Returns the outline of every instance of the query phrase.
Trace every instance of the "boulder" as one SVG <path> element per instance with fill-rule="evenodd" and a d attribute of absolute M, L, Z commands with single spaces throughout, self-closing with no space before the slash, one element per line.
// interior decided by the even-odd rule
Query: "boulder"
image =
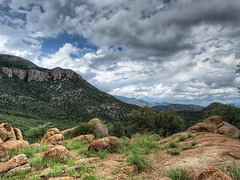
<path fill-rule="evenodd" d="M 91 134 L 87 134 L 85 135 L 81 135 L 74 138 L 73 140 L 82 141 L 92 142 L 95 138 L 95 136 Z"/>
<path fill-rule="evenodd" d="M 208 168 L 204 168 L 198 171 L 194 174 L 193 180 L 232 180 L 231 178 L 218 169 L 213 167 L 206 167 Z"/>
<path fill-rule="evenodd" d="M 11 150 L 22 149 L 29 148 L 29 143 L 27 141 L 21 140 L 9 140 L 7 141 L 6 141 L 0 144 L 0 146 L 1 146 L 7 149 L 7 150 Z"/>
<path fill-rule="evenodd" d="M 51 173 L 52 169 L 50 166 L 49 168 L 47 168 L 41 171 L 40 175 L 38 176 L 42 179 L 46 179 L 47 176 Z"/>
<path fill-rule="evenodd" d="M 100 139 L 99 139 L 95 141 L 94 141 L 89 145 L 88 150 L 99 151 L 101 149 L 112 149 L 120 147 L 121 143 L 119 139 L 119 138 L 112 136 L 108 137 L 107 137 Z"/>
<path fill-rule="evenodd" d="M 66 159 L 67 158 L 69 157 L 69 152 L 65 147 L 60 145 L 57 145 L 55 146 L 51 149 L 45 153 L 43 158 L 45 159 L 54 158 L 58 159 L 60 162 L 64 162 Z"/>
<path fill-rule="evenodd" d="M 76 127 L 68 129 L 67 129 L 60 132 L 63 136 L 68 132 L 74 130 Z"/>
<path fill-rule="evenodd" d="M 101 124 L 101 121 L 97 118 L 93 118 L 95 119 L 91 119 L 88 123 L 89 124 L 93 124 L 97 126 Z"/>
<path fill-rule="evenodd" d="M 101 135 L 108 135 L 108 130 L 107 126 L 103 124 L 100 124 L 96 126 L 96 132 Z"/>
<path fill-rule="evenodd" d="M 202 122 L 206 124 L 211 124 L 215 126 L 215 130 L 216 129 L 222 126 L 223 124 L 224 118 L 222 116 L 216 115 L 212 115 L 214 116 L 211 116 L 207 118 Z"/>
<path fill-rule="evenodd" d="M 224 121 L 224 125 L 222 127 L 218 128 L 217 132 L 220 134 L 222 134 L 226 135 L 230 137 L 236 138 L 240 138 L 240 130 L 234 126 L 229 123 L 225 122 Z"/>
<path fill-rule="evenodd" d="M 194 125 L 188 129 L 186 130 L 192 132 L 194 133 L 195 132 L 209 132 L 214 133 L 216 130 L 214 125 L 210 124 L 200 123 L 198 123 Z"/>
<path fill-rule="evenodd" d="M 9 139 L 10 140 L 16 140 L 16 138 L 15 133 L 13 129 L 9 123 L 3 123 L 0 125 L 0 129 L 2 132 L 0 134 L 3 141 L 5 141 Z"/>
<path fill-rule="evenodd" d="M 25 154 L 22 154 L 18 155 L 12 158 L 6 162 L 1 166 L 0 167 L 0 174 L 3 174 L 14 168 L 22 165 L 27 163 L 28 161 L 27 156 Z"/>
<path fill-rule="evenodd" d="M 31 144 L 30 147 L 31 148 L 41 148 L 41 145 L 38 143 L 33 143 L 35 144 Z"/>
<path fill-rule="evenodd" d="M 57 128 L 52 128 L 48 130 L 42 139 L 40 143 L 40 144 L 54 142 L 60 141 L 64 139 L 64 137 Z"/>
<path fill-rule="evenodd" d="M 15 132 L 16 140 L 23 140 L 23 136 L 21 130 L 17 128 L 13 128 L 14 132 Z"/>
<path fill-rule="evenodd" d="M 5 178 L 19 174 L 21 172 L 30 172 L 31 171 L 31 167 L 30 164 L 26 163 L 26 164 L 16 167 L 8 171 L 3 177 Z"/>
<path fill-rule="evenodd" d="M 5 147 L 1 146 L 0 147 L 0 159 L 5 158 L 7 154 L 6 149 Z"/>

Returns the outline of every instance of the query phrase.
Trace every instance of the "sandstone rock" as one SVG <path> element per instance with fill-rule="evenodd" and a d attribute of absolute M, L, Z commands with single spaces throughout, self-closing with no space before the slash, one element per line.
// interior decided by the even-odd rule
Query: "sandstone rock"
<path fill-rule="evenodd" d="M 95 141 L 94 141 L 89 145 L 88 150 L 99 151 L 101 149 L 113 149 L 119 147 L 120 147 L 121 144 L 119 138 L 112 136 L 108 137 L 107 137 L 100 139 L 99 139 Z"/>
<path fill-rule="evenodd" d="M 7 141 L 6 141 L 0 144 L 0 146 L 1 146 L 7 149 L 7 150 L 11 150 L 22 149 L 29 148 L 29 143 L 27 141 L 21 140 L 9 140 Z"/>
<path fill-rule="evenodd" d="M 50 167 L 48 168 L 47 168 L 41 171 L 40 175 L 38 176 L 43 179 L 44 178 L 45 178 L 49 175 L 52 170 L 52 168 Z"/>
<path fill-rule="evenodd" d="M 187 131 L 194 132 L 210 132 L 214 133 L 216 130 L 214 125 L 210 124 L 200 123 L 198 123 L 194 125 L 188 129 L 187 130 Z"/>
<path fill-rule="evenodd" d="M 3 141 L 0 137 L 0 143 L 3 143 Z"/>
<path fill-rule="evenodd" d="M 52 142 L 53 145 L 63 145 L 63 146 L 68 143 L 68 142 L 64 140 L 60 140 L 62 141 Z"/>
<path fill-rule="evenodd" d="M 98 126 L 97 124 L 96 131 L 97 133 L 101 135 L 108 135 L 108 130 L 107 126 L 103 124 L 99 124 Z"/>
<path fill-rule="evenodd" d="M 13 129 L 9 123 L 3 123 L 0 125 L 0 129 L 2 132 L 4 132 L 0 134 L 2 135 L 4 133 L 5 134 L 7 134 L 7 138 L 4 136 L 3 138 L 2 136 L 1 137 L 3 141 L 5 141 L 9 139 L 12 140 L 16 140 L 16 138 L 15 133 Z"/>
<path fill-rule="evenodd" d="M 13 77 L 13 73 L 11 68 L 3 67 L 2 68 L 2 72 L 10 78 L 12 78 Z"/>
<path fill-rule="evenodd" d="M 26 70 L 19 69 L 15 68 L 13 68 L 12 72 L 13 70 L 13 75 L 16 75 L 19 79 L 23 80 L 27 75 L 27 74 Z"/>
<path fill-rule="evenodd" d="M 26 72 L 28 73 L 27 77 L 28 77 L 27 81 L 39 81 L 43 82 L 41 81 L 46 81 L 51 78 L 49 73 L 48 72 L 44 72 L 36 69 L 30 69 Z"/>
<path fill-rule="evenodd" d="M 60 136 L 63 137 L 62 133 L 59 137 L 50 138 L 52 137 L 51 136 L 61 133 L 60 132 L 57 128 L 52 128 L 48 130 L 42 139 L 40 143 L 41 144 L 49 142 L 51 142 L 51 141 L 47 139 L 51 138 L 53 140 L 59 139 L 63 140 L 60 138 Z"/>
<path fill-rule="evenodd" d="M 44 143 L 58 142 L 63 140 L 64 138 L 65 137 L 61 134 L 55 134 L 53 135 L 44 141 Z"/>
<path fill-rule="evenodd" d="M 89 124 L 95 124 L 97 126 L 101 124 L 101 121 L 97 118 L 93 118 L 95 119 L 91 119 L 88 123 Z"/>
<path fill-rule="evenodd" d="M 47 149 L 51 149 L 55 147 L 55 145 L 51 144 L 46 147 Z"/>
<path fill-rule="evenodd" d="M 75 129 L 76 127 L 68 129 L 62 131 L 61 134 L 64 135 L 69 131 L 71 131 Z"/>
<path fill-rule="evenodd" d="M 213 167 L 206 167 L 208 168 L 204 168 L 195 173 L 194 178 L 193 176 L 193 180 L 232 180 L 231 178 L 218 169 Z"/>
<path fill-rule="evenodd" d="M 133 166 L 127 166 L 123 167 L 123 169 L 125 173 L 130 175 L 135 174 L 137 174 L 139 171 L 138 167 L 135 165 L 131 165 Z"/>
<path fill-rule="evenodd" d="M 8 139 L 8 135 L 5 130 L 4 132 L 1 128 L 0 130 L 0 135 L 1 143 L 7 140 Z"/>
<path fill-rule="evenodd" d="M 127 140 L 131 140 L 127 137 L 125 136 L 122 136 L 121 139 Z"/>
<path fill-rule="evenodd" d="M 31 148 L 41 148 L 41 145 L 38 143 L 33 143 L 35 144 L 31 144 L 30 147 Z"/>
<path fill-rule="evenodd" d="M 7 154 L 6 148 L 2 146 L 0 146 L 0 159 L 5 158 Z"/>
<path fill-rule="evenodd" d="M 47 152 L 45 153 L 43 158 L 47 159 L 51 158 L 55 158 L 59 160 L 60 162 L 64 162 L 66 159 L 67 158 L 69 157 L 69 152 L 65 147 L 60 145 L 57 145 L 55 146 Z"/>
<path fill-rule="evenodd" d="M 87 134 L 85 135 L 81 135 L 74 138 L 73 140 L 83 141 L 92 142 L 95 138 L 95 136 L 91 134 Z"/>
<path fill-rule="evenodd" d="M 13 128 L 14 132 L 15 132 L 16 140 L 23 140 L 23 136 L 20 129 L 16 128 Z"/>
<path fill-rule="evenodd" d="M 74 75 L 75 74 L 76 74 L 75 72 L 69 69 L 63 69 L 59 67 L 55 67 L 57 68 L 53 68 L 51 71 L 51 76 L 53 79 L 54 80 L 60 80 L 64 78 L 72 79 Z M 81 79 L 83 78 L 79 75 L 78 77 L 82 78 Z"/>
<path fill-rule="evenodd" d="M 30 164 L 26 163 L 26 164 L 16 167 L 8 171 L 3 177 L 7 178 L 8 177 L 18 174 L 21 172 L 27 172 L 31 171 L 31 167 Z"/>
<path fill-rule="evenodd" d="M 152 134 L 150 137 L 157 141 L 161 140 L 161 137 L 157 134 Z"/>
<path fill-rule="evenodd" d="M 216 115 L 212 115 L 214 116 L 211 116 L 207 118 L 202 122 L 206 124 L 211 124 L 215 125 L 215 129 L 217 129 L 217 128 L 222 126 L 223 124 L 224 118 L 222 116 Z"/>
<path fill-rule="evenodd" d="M 229 123 L 225 122 L 224 122 L 223 126 L 219 128 L 218 128 L 217 132 L 220 134 L 222 134 L 226 135 L 230 137 L 236 138 L 240 138 L 240 130 L 234 126 Z"/>
<path fill-rule="evenodd" d="M 12 158 L 8 161 L 3 164 L 0 168 L 0 174 L 1 174 L 5 173 L 11 169 L 14 169 L 12 168 L 17 167 L 27 163 L 28 160 L 26 155 L 25 154 L 21 154 L 19 155 L 18 155 Z"/>

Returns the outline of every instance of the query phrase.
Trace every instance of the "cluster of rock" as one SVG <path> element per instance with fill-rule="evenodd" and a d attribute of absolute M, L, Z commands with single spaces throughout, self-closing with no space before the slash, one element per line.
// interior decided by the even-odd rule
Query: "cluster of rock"
<path fill-rule="evenodd" d="M 205 119 L 202 123 L 198 123 L 188 129 L 187 131 L 194 132 L 208 132 L 221 134 L 235 138 L 240 138 L 240 130 L 234 126 L 227 122 L 225 122 L 223 117 L 221 116 L 215 115 Z"/>
<path fill-rule="evenodd" d="M 28 69 L 23 68 L 7 67 L 0 67 L 1 72 L 9 78 L 11 78 L 15 76 L 22 80 L 31 81 L 39 81 L 44 82 L 42 81 L 47 81 L 50 79 L 56 80 L 60 80 L 66 78 L 71 79 L 75 76 L 81 79 L 83 78 L 80 75 L 69 69 L 63 69 L 59 67 L 55 68 L 51 70 L 47 70 L 43 71 L 38 69 L 37 67 L 27 68 Z"/>
<path fill-rule="evenodd" d="M 23 136 L 20 130 L 21 129 L 16 128 L 12 128 L 12 126 L 8 123 L 2 123 L 0 126 L 0 159 L 1 161 L 5 161 L 6 159 L 6 154 L 7 150 L 22 149 L 23 149 L 30 146 L 28 142 L 23 140 Z"/>
<path fill-rule="evenodd" d="M 92 124 L 96 125 L 96 133 L 100 135 L 104 135 L 107 136 L 108 134 L 108 129 L 106 125 L 102 124 L 100 120 L 98 118 L 95 118 L 91 119 L 88 123 L 88 124 Z"/>

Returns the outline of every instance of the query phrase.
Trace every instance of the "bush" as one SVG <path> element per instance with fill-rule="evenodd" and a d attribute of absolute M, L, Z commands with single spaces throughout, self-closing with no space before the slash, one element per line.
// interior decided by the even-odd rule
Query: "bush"
<path fill-rule="evenodd" d="M 183 141 L 187 140 L 187 137 L 183 135 L 179 137 L 179 141 Z"/>
<path fill-rule="evenodd" d="M 136 149 L 132 150 L 132 151 L 131 155 L 129 159 L 129 164 L 131 165 L 135 165 L 141 170 L 142 170 L 148 167 L 147 157 L 145 156 L 144 155 L 141 151 L 142 150 Z"/>
<path fill-rule="evenodd" d="M 90 134 L 94 134 L 96 137 L 96 125 L 85 123 L 80 123 L 77 127 L 72 130 L 67 132 L 64 136 L 66 139 L 70 139 L 76 137 L 80 135 Z"/>
<path fill-rule="evenodd" d="M 37 126 L 38 127 L 33 127 L 28 130 L 25 134 L 26 139 L 29 143 L 33 143 L 38 141 L 42 139 L 46 132 L 51 128 L 52 128 L 53 125 L 50 123 L 45 123 L 45 124 Z"/>
<path fill-rule="evenodd" d="M 172 148 L 177 148 L 179 146 L 177 142 L 175 141 L 170 141 L 169 143 L 169 147 Z"/>

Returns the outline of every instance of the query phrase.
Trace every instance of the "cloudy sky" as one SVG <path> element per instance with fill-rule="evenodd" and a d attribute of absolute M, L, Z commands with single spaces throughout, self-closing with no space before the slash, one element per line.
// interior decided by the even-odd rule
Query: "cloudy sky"
<path fill-rule="evenodd" d="M 240 85 L 240 77 L 235 73 L 237 65 L 240 61 L 240 0 L 234 0 L 100 0 L 43 0 L 39 1 L 33 0 L 0 0 L 0 53 L 12 54 L 26 58 L 43 67 L 52 68 L 57 66 L 72 69 L 79 73 L 89 82 L 98 88 L 111 94 L 148 100 L 148 101 L 180 103 L 191 103 L 206 105 L 214 101 L 225 103 L 238 103 L 239 99 L 236 87 Z"/>

